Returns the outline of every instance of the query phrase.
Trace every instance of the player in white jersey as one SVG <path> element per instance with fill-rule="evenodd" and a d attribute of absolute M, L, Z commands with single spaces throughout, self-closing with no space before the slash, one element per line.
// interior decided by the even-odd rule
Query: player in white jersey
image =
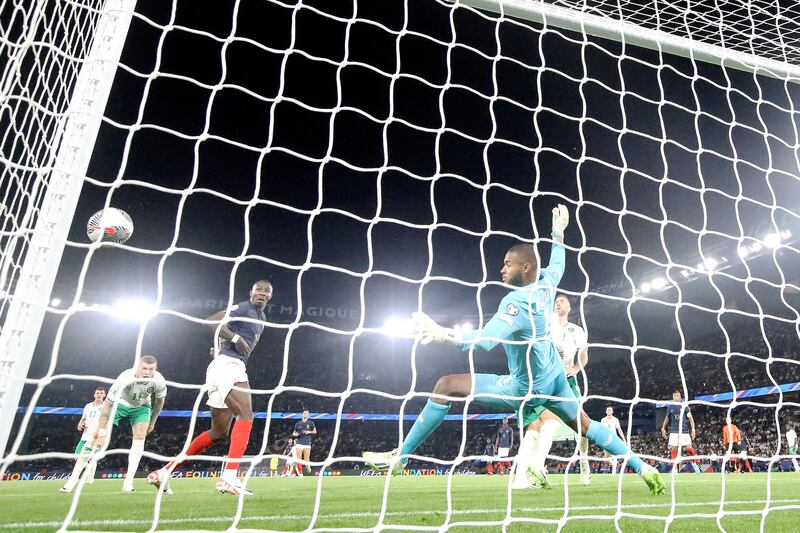
<path fill-rule="evenodd" d="M 93 446 L 87 446 L 87 442 L 91 439 L 96 429 L 100 416 L 100 410 L 106 395 L 106 389 L 99 387 L 94 392 L 94 401 L 86 404 L 83 410 L 82 416 L 77 426 L 77 430 L 82 432 L 82 436 L 75 449 L 74 454 L 76 454 L 76 462 L 65 486 L 74 486 L 79 480 L 79 476 L 86 465 L 86 479 L 85 483 L 89 484 L 93 483 L 96 467 L 96 462 L 91 460 L 91 454 L 93 450 Z M 60 490 L 64 492 L 70 492 L 62 487 Z"/>
<path fill-rule="evenodd" d="M 527 479 L 529 470 L 546 489 L 550 487 L 546 479 L 544 463 L 552 445 L 554 435 L 561 423 L 556 415 L 543 408 L 523 409 L 523 426 L 527 429 L 520 445 L 513 488 L 531 488 L 531 482 Z M 588 362 L 588 348 L 587 335 L 581 326 L 568 321 L 571 310 L 569 299 L 564 295 L 558 295 L 554 302 L 554 311 L 551 326 L 551 337 L 557 348 L 566 372 L 568 382 L 576 398 L 582 397 L 578 388 L 577 377 Z M 581 484 L 588 485 L 591 481 L 591 474 L 588 459 L 588 439 L 583 435 L 580 444 L 580 464 Z"/>
<path fill-rule="evenodd" d="M 296 462 L 295 441 L 291 438 L 287 440 L 287 445 L 284 451 L 284 455 L 286 458 L 285 466 L 280 477 L 292 477 L 301 475 L 300 469 Z"/>
<path fill-rule="evenodd" d="M 795 456 L 798 455 L 798 450 L 797 435 L 794 429 L 789 429 L 786 433 L 786 439 L 787 443 L 788 453 L 791 457 L 791 461 L 796 472 L 800 472 L 800 466 Z"/>
<path fill-rule="evenodd" d="M 134 368 L 123 371 L 115 380 L 102 406 L 97 428 L 94 433 L 94 447 L 101 448 L 106 445 L 108 434 L 107 423 L 113 412 L 113 426 L 118 426 L 120 420 L 127 419 L 132 427 L 132 442 L 128 457 L 128 468 L 122 491 L 130 493 L 135 491 L 133 483 L 138 466 L 144 451 L 145 437 L 152 432 L 164 404 L 167 393 L 166 379 L 157 371 L 157 359 L 151 355 L 143 355 Z M 65 485 L 61 491 L 70 492 L 74 485 Z"/>
<path fill-rule="evenodd" d="M 626 441 L 624 432 L 621 427 L 619 419 L 613 415 L 613 408 L 609 406 L 606 409 L 606 415 L 600 422 L 609 429 L 612 433 L 615 432 L 619 435 L 620 439 L 624 442 Z M 611 458 L 610 460 L 612 465 L 612 474 L 616 474 L 617 470 L 617 462 L 616 458 L 604 450 L 604 457 Z"/>

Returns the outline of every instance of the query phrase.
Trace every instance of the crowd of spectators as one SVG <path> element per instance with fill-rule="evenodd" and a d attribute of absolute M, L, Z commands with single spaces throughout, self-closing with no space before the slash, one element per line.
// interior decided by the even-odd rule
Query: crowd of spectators
<path fill-rule="evenodd" d="M 397 421 L 333 420 L 316 421 L 318 432 L 312 447 L 312 461 L 336 459 L 335 468 L 364 468 L 358 459 L 364 450 L 388 450 L 397 446 L 400 439 L 400 426 Z M 481 459 L 488 441 L 493 442 L 500 422 L 473 420 L 466 423 L 455 421 L 446 422 L 418 450 L 416 454 L 436 459 L 428 462 L 414 461 L 412 465 L 428 467 L 449 461 L 480 469 L 485 462 Z M 748 455 L 767 459 L 786 452 L 785 432 L 791 427 L 800 428 L 800 408 L 789 405 L 776 409 L 777 405 L 761 407 L 745 405 L 731 409 L 730 415 L 749 443 Z M 31 419 L 19 453 L 27 455 L 56 452 L 71 452 L 80 435 L 75 428 L 78 416 L 35 415 Z M 727 408 L 696 405 L 691 408 L 697 426 L 697 434 L 693 444 L 699 455 L 723 455 L 722 428 L 729 413 Z M 146 451 L 169 457 L 179 453 L 186 442 L 190 418 L 162 417 L 147 441 Z M 270 423 L 268 438 L 264 439 L 265 420 L 260 420 L 255 426 L 247 454 L 282 453 L 295 421 L 274 419 Z M 658 430 L 631 434 L 630 443 L 634 452 L 648 456 L 663 458 L 670 457 L 667 441 Z M 121 451 L 107 456 L 102 464 L 103 469 L 123 469 L 126 463 L 126 449 L 130 444 L 130 434 L 126 427 L 115 432 L 109 449 Z M 14 470 L 49 469 L 64 469 L 69 467 L 70 459 L 49 457 L 39 459 L 18 461 L 14 466 Z M 576 454 L 574 440 L 555 443 L 551 453 L 552 457 L 569 458 Z M 154 458 L 144 458 L 141 468 L 148 469 L 159 467 L 164 462 Z M 566 460 L 553 459 L 550 463 L 551 469 L 562 470 L 568 465 Z M 222 457 L 227 449 L 225 444 L 219 444 L 208 454 Z M 800 403 L 800 393 L 785 397 L 787 402 Z M 197 422 L 198 429 L 205 429 L 209 419 L 199 418 Z M 190 463 L 187 468 L 209 468 L 207 463 Z M 590 450 L 591 455 L 600 456 L 602 451 L 593 445 Z M 595 462 L 592 467 L 597 471 L 609 463 Z M 519 439 L 517 433 L 511 453 L 515 454 Z M 410 422 L 406 422 L 404 431 L 408 430 Z"/>
<path fill-rule="evenodd" d="M 800 363 L 793 351 L 792 333 L 771 339 L 772 356 L 790 361 L 768 360 L 769 350 L 761 339 L 737 340 L 738 353 L 726 354 L 711 352 L 687 352 L 680 355 L 659 350 L 631 349 L 626 357 L 604 358 L 602 349 L 592 351 L 586 373 L 589 400 L 584 407 L 594 419 L 602 418 L 606 405 L 613 405 L 625 431 L 634 422 L 629 432 L 633 451 L 647 456 L 670 457 L 667 442 L 659 430 L 665 411 L 656 408 L 656 402 L 670 398 L 672 391 L 679 390 L 691 399 L 701 395 L 800 381 Z M 785 433 L 791 425 L 800 431 L 800 393 L 785 394 L 781 405 L 777 395 L 749 398 L 728 410 L 728 403 L 714 405 L 692 402 L 690 406 L 698 428 L 695 448 L 700 455 L 722 454 L 721 433 L 726 417 L 730 416 L 749 441 L 749 455 L 767 458 L 786 451 Z M 294 387 L 279 394 L 260 393 L 254 394 L 254 410 L 299 414 L 304 408 L 317 413 L 395 413 L 415 414 L 421 409 L 425 397 L 404 401 L 366 392 L 337 396 L 312 394 L 318 388 L 314 373 L 305 373 L 291 383 Z M 318 432 L 312 448 L 312 461 L 334 458 L 340 468 L 362 467 L 357 459 L 364 450 L 387 450 L 396 447 L 401 439 L 401 425 L 396 421 L 356 420 L 343 416 L 338 423 L 333 420 L 316 420 Z M 487 440 L 493 440 L 501 421 L 472 420 L 467 423 L 447 422 L 418 449 L 417 454 L 443 461 L 451 461 L 483 455 Z M 72 451 L 80 435 L 75 428 L 79 416 L 34 415 L 30 419 L 18 454 L 31 454 Z M 160 419 L 153 434 L 147 440 L 147 451 L 169 457 L 178 453 L 186 443 L 190 418 L 164 417 Z M 248 449 L 249 454 L 282 452 L 295 420 L 272 419 L 265 439 L 266 420 L 258 419 Z M 37 401 L 38 405 L 79 407 L 90 399 L 90 393 L 77 387 L 66 392 L 62 389 L 45 388 Z M 191 410 L 197 401 L 199 388 L 170 387 L 166 410 Z M 51 458 L 20 461 L 14 464 L 15 469 L 68 468 L 70 459 Z M 115 433 L 110 447 L 124 450 L 131 440 L 127 427 Z M 552 456 L 571 457 L 574 453 L 574 442 L 568 441 L 554 445 Z M 122 468 L 127 460 L 124 452 L 109 455 L 104 461 L 105 468 Z M 146 457 L 141 468 L 151 468 L 163 462 Z M 223 456 L 227 446 L 220 444 L 208 453 Z M 195 433 L 208 425 L 208 418 L 198 418 Z M 437 360 L 437 365 L 454 366 L 462 363 Z M 415 390 L 426 391 L 427 384 L 419 382 Z M 462 413 L 462 406 L 454 406 L 450 413 Z M 565 461 L 552 461 L 557 468 L 566 466 Z M 402 431 L 408 431 L 411 422 L 405 421 Z M 600 450 L 592 447 L 591 455 L 600 455 Z M 468 412 L 481 411 L 472 404 Z M 468 460 L 477 467 L 482 462 Z M 19 429 L 20 415 L 14 428 Z M 206 409 L 202 400 L 198 408 Z"/>

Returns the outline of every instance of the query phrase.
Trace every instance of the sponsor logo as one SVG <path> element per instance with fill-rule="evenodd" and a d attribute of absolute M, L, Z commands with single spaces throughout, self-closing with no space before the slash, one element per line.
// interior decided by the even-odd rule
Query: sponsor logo
<path fill-rule="evenodd" d="M 442 476 L 450 474 L 450 470 L 442 468 L 424 468 L 420 469 L 404 469 L 400 475 L 405 476 Z M 358 474 L 363 477 L 387 476 L 387 472 L 382 472 L 370 470 L 362 470 Z M 452 473 L 454 475 L 476 475 L 476 473 L 466 468 L 455 469 Z"/>
<path fill-rule="evenodd" d="M 517 316 L 519 313 L 519 308 L 515 305 L 513 303 L 509 303 L 506 308 L 506 313 L 511 316 Z"/>

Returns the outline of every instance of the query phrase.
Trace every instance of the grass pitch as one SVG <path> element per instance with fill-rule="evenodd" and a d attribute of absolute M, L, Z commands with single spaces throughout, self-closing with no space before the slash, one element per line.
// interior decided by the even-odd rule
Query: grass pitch
<path fill-rule="evenodd" d="M 241 519 L 236 521 L 239 498 L 214 492 L 214 479 L 178 479 L 171 482 L 176 494 L 162 498 L 156 530 L 251 530 L 296 531 L 321 528 L 370 529 L 388 526 L 397 531 L 419 528 L 459 531 L 504 531 L 543 531 L 590 532 L 633 531 L 711 531 L 745 532 L 760 531 L 783 532 L 800 530 L 800 473 L 774 473 L 768 474 L 682 474 L 673 481 L 667 476 L 668 493 L 659 497 L 651 496 L 638 476 L 626 474 L 619 486 L 619 477 L 595 475 L 590 486 L 580 486 L 577 476 L 551 475 L 554 491 L 508 491 L 508 476 L 453 476 L 448 506 L 448 477 L 399 477 L 390 479 L 387 488 L 385 477 L 255 478 L 247 484 L 256 494 L 242 501 Z M 0 482 L 0 508 L 3 516 L 0 531 L 47 532 L 60 530 L 75 498 L 77 505 L 68 530 L 117 531 L 148 531 L 153 527 L 156 504 L 156 491 L 143 480 L 136 480 L 136 494 L 120 493 L 122 480 L 99 480 L 82 490 L 80 497 L 57 493 L 62 481 Z M 384 489 L 388 495 L 386 508 L 382 508 Z M 315 515 L 315 502 L 319 492 L 319 506 Z"/>

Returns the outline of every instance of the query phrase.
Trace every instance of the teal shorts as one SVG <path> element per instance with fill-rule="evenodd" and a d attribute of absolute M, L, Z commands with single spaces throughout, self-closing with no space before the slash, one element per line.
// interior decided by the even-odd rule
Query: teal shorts
<path fill-rule="evenodd" d="M 503 411 L 510 410 L 517 411 L 522 403 L 522 399 L 516 399 L 511 397 L 523 397 L 528 394 L 528 387 L 514 380 L 512 376 L 508 375 L 482 374 L 475 374 L 475 392 L 474 403 L 491 408 L 496 411 Z M 499 397 L 481 396 L 484 394 L 491 394 L 501 396 Z"/>
<path fill-rule="evenodd" d="M 798 445 L 796 444 L 792 446 L 789 446 L 788 449 L 788 454 L 791 455 L 797 455 L 798 453 Z"/>
<path fill-rule="evenodd" d="M 577 379 L 573 387 L 569 384 L 565 374 L 562 373 L 540 390 L 534 390 L 533 393 L 570 399 L 568 401 L 539 398 L 528 400 L 522 410 L 522 419 L 525 426 L 539 418 L 540 412 L 547 408 L 565 421 L 577 419 L 579 408 L 579 402 L 574 400 L 580 397 L 577 392 Z M 475 374 L 475 396 L 473 401 L 478 404 L 499 411 L 512 410 L 518 413 L 524 401 L 511 397 L 522 397 L 528 394 L 528 387 L 516 381 L 509 375 L 502 376 L 493 374 Z M 501 397 L 480 396 L 483 394 L 493 394 Z"/>
<path fill-rule="evenodd" d="M 534 402 L 528 402 L 524 407 L 520 418 L 522 427 L 525 428 L 533 422 L 539 419 L 543 411 L 549 408 L 545 404 L 533 405 Z M 566 380 L 574 398 L 579 398 L 581 397 L 576 376 L 569 376 Z M 571 420 L 577 419 L 577 408 L 575 414 Z M 573 402 L 569 402 L 575 404 L 576 408 L 579 404 Z"/>
<path fill-rule="evenodd" d="M 142 406 L 134 408 L 124 406 L 117 403 L 116 406 L 116 411 L 113 422 L 114 426 L 118 426 L 120 420 L 127 419 L 133 428 L 134 424 L 142 423 L 149 424 L 151 417 L 151 408 L 148 406 Z"/>

